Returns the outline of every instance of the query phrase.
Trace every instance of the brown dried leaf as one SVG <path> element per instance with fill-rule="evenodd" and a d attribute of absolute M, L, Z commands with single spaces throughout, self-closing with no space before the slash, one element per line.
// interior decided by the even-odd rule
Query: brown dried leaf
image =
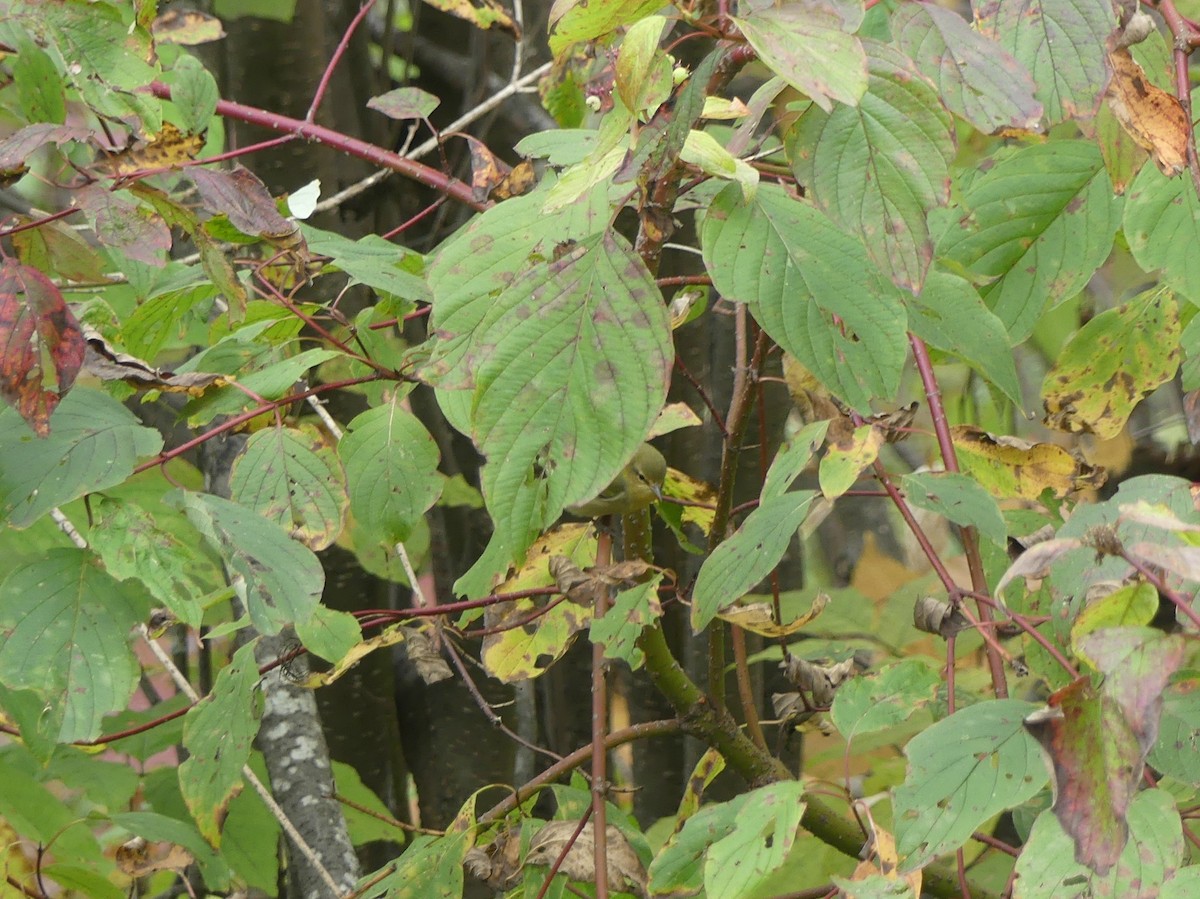
<path fill-rule="evenodd" d="M 773 605 L 769 603 L 759 602 L 731 606 L 718 613 L 718 617 L 746 630 L 771 638 L 790 635 L 802 629 L 822 612 L 831 600 L 827 594 L 819 593 L 814 598 L 809 610 L 788 622 L 781 624 L 775 621 Z"/>
<path fill-rule="evenodd" d="M 1106 95 L 1110 108 L 1125 130 L 1137 144 L 1150 152 L 1152 158 L 1163 174 L 1173 177 L 1182 173 L 1186 166 L 1186 148 L 1190 124 L 1179 100 L 1152 83 L 1127 49 L 1122 47 L 1111 51 L 1109 58 L 1113 73 Z"/>
<path fill-rule="evenodd" d="M 476 0 L 477 5 L 469 0 L 425 0 L 430 6 L 471 23 L 482 30 L 496 29 L 507 32 L 518 42 L 521 38 L 521 29 L 511 16 L 497 0 Z"/>
<path fill-rule="evenodd" d="M 516 886 L 520 879 L 522 867 L 520 856 L 520 827 L 507 827 L 499 832 L 494 840 L 483 848 L 476 847 L 469 850 L 464 860 L 464 866 L 469 873 L 482 880 L 494 890 L 506 890 Z"/>
<path fill-rule="evenodd" d="M 558 870 L 572 881 L 595 882 L 594 853 L 594 825 L 590 820 L 583 826 L 574 842 L 569 842 L 579 826 L 579 821 L 550 821 L 535 834 L 524 864 L 552 866 L 565 850 L 566 854 Z M 647 895 L 647 874 L 639 858 L 627 839 L 615 825 L 606 827 L 608 880 L 611 887 L 643 897 Z"/>
<path fill-rule="evenodd" d="M 924 597 L 917 600 L 914 607 L 914 626 L 923 632 L 940 635 L 945 639 L 949 639 L 971 626 L 969 622 L 956 605 L 933 597 Z"/>
<path fill-rule="evenodd" d="M 1048 574 L 1050 565 L 1064 554 L 1083 545 L 1081 540 L 1073 538 L 1050 539 L 1034 545 L 1021 554 L 1010 566 L 995 588 L 994 595 L 1001 603 L 1005 587 L 1018 577 L 1043 578 Z"/>
<path fill-rule="evenodd" d="M 532 190 L 536 183 L 536 171 L 531 160 L 526 159 L 516 165 L 495 187 L 491 192 L 492 200 L 504 200 L 523 195 Z"/>
<path fill-rule="evenodd" d="M 210 387 L 222 387 L 228 384 L 226 375 L 203 372 L 192 372 L 181 374 L 160 370 L 133 356 L 117 351 L 94 329 L 84 325 L 82 329 L 86 344 L 83 372 L 105 381 L 120 380 L 140 390 L 155 389 L 171 392 L 186 393 L 194 397 L 200 396 Z"/>
<path fill-rule="evenodd" d="M 0 269 L 0 395 L 16 409 L 38 436 L 48 436 L 50 415 L 74 382 L 84 360 L 84 339 L 80 328 L 55 285 L 41 273 L 8 258 Z M 43 389 L 44 379 L 53 374 L 53 389 Z"/>
<path fill-rule="evenodd" d="M 428 629 L 410 629 L 407 633 L 406 648 L 407 656 L 423 682 L 428 686 L 453 677 L 452 671 L 436 647 Z"/>
<path fill-rule="evenodd" d="M 113 177 L 120 177 L 147 170 L 179 167 L 183 163 L 194 160 L 205 144 L 205 134 L 187 134 L 168 122 L 164 122 L 161 131 L 147 139 L 134 142 L 130 147 L 103 158 L 96 163 L 96 169 Z"/>
<path fill-rule="evenodd" d="M 16 176 L 26 171 L 25 161 L 37 150 L 48 143 L 54 143 L 57 147 L 69 141 L 85 141 L 90 135 L 88 128 L 70 125 L 57 125 L 50 123 L 35 123 L 22 128 L 0 142 L 0 174 L 7 177 Z"/>
<path fill-rule="evenodd" d="M 789 651 L 781 665 L 787 680 L 800 690 L 809 694 L 814 705 L 825 707 L 831 705 L 837 687 L 857 673 L 858 667 L 854 658 L 850 658 L 836 664 L 828 666 L 818 665 L 793 655 Z"/>
<path fill-rule="evenodd" d="M 468 135 L 464 135 L 470 149 L 472 177 L 472 195 L 478 201 L 483 202 L 495 187 L 504 181 L 512 171 L 509 166 L 493 154 L 483 142 Z"/>
<path fill-rule="evenodd" d="M 599 593 L 614 588 L 622 588 L 635 585 L 650 572 L 660 570 L 646 562 L 638 559 L 602 566 L 589 567 L 586 571 L 578 567 L 566 556 L 557 555 L 550 558 L 548 568 L 557 588 L 573 602 L 590 607 Z"/>
<path fill-rule="evenodd" d="M 115 861 L 122 872 L 131 877 L 143 877 L 162 870 L 181 871 L 193 862 L 193 855 L 180 845 L 164 842 L 148 843 L 143 837 L 135 837 L 118 846 L 115 855 Z"/>
<path fill-rule="evenodd" d="M 855 811 L 860 820 L 866 819 L 870 832 L 870 845 L 873 857 L 863 860 L 856 868 L 851 879 L 855 881 L 864 880 L 874 876 L 882 876 L 892 881 L 903 879 L 908 885 L 913 897 L 921 895 L 922 873 L 920 869 L 902 876 L 898 874 L 899 861 L 893 834 L 875 823 L 869 804 L 859 800 L 854 803 Z M 847 890 L 847 897 L 853 897 L 852 888 Z"/>
<path fill-rule="evenodd" d="M 281 214 L 262 181 L 244 167 L 239 166 L 229 172 L 213 171 L 197 168 L 188 172 L 199 191 L 204 207 L 213 214 L 226 214 L 231 224 L 245 234 L 262 238 L 275 243 L 294 244 L 300 226 Z"/>

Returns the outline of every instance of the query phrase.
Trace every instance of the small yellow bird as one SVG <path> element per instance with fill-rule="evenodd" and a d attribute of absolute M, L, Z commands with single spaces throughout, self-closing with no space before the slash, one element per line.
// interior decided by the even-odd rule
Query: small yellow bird
<path fill-rule="evenodd" d="M 619 476 L 594 499 L 580 504 L 566 507 L 571 514 L 585 518 L 598 518 L 606 515 L 617 514 L 625 515 L 643 509 L 662 499 L 662 487 L 667 471 L 667 463 L 661 453 L 649 444 L 642 444 Z"/>

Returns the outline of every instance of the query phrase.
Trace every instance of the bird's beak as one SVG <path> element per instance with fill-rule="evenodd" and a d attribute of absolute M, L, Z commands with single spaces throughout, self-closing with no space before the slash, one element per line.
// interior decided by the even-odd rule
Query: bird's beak
<path fill-rule="evenodd" d="M 656 501 L 661 502 L 664 497 L 662 485 L 655 485 L 651 484 L 651 489 L 656 499 Z"/>

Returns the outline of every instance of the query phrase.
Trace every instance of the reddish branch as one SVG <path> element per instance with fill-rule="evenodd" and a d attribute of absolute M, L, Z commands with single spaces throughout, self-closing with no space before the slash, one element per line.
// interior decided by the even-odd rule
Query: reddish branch
<path fill-rule="evenodd" d="M 392 170 L 448 196 L 478 211 L 488 208 L 492 204 L 476 200 L 471 186 L 438 170 L 367 142 L 320 125 L 227 100 L 218 100 L 216 110 L 219 115 L 319 143 L 364 160 L 380 168 Z M 155 80 L 148 88 L 154 95 L 164 99 L 171 99 L 171 87 Z"/>

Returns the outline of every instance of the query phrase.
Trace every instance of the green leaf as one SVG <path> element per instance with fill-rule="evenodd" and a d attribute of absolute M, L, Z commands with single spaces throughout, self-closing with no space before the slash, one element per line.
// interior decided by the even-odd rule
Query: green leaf
<path fill-rule="evenodd" d="M 640 669 L 644 661 L 644 654 L 637 645 L 637 640 L 643 630 L 657 620 L 663 612 L 656 592 L 662 579 L 662 574 L 656 574 L 651 580 L 619 592 L 612 605 L 601 619 L 592 619 L 590 633 L 591 642 L 604 644 L 606 658 L 623 660 L 634 670 Z"/>
<path fill-rule="evenodd" d="M 1193 784 L 1200 783 L 1200 678 L 1194 670 L 1182 674 L 1167 687 L 1162 696 L 1163 704 L 1157 740 L 1148 757 L 1149 763 L 1159 772 Z"/>
<path fill-rule="evenodd" d="M 255 692 L 259 677 L 254 655 L 254 644 L 247 644 L 238 649 L 229 665 L 220 671 L 212 692 L 186 714 L 184 728 L 184 744 L 189 756 L 179 767 L 179 786 L 184 799 L 204 838 L 214 847 L 219 847 L 221 839 L 220 819 L 229 802 L 242 788 L 242 770 L 247 762 L 258 727 L 259 710 Z"/>
<path fill-rule="evenodd" d="M 782 348 L 801 360 L 829 389 L 857 409 L 868 409 L 870 400 L 894 397 L 907 353 L 906 314 L 898 292 L 870 261 L 861 242 L 840 230 L 810 204 L 790 196 L 780 187 L 763 183 L 750 203 L 744 202 L 737 185 L 729 185 L 712 201 L 700 233 L 705 263 L 717 289 L 727 297 L 749 304 L 758 322 Z"/>
<path fill-rule="evenodd" d="M 63 77 L 50 55 L 22 34 L 22 39 L 17 42 L 17 55 L 11 66 L 13 85 L 17 91 L 22 112 L 27 122 L 48 122 L 63 125 L 66 115 L 66 105 L 63 87 Z"/>
<path fill-rule="evenodd" d="M 683 146 L 679 153 L 680 161 L 697 166 L 704 173 L 727 180 L 733 180 L 741 186 L 744 199 L 748 201 L 753 200 L 759 181 L 759 175 L 757 169 L 733 155 L 712 136 L 708 132 L 693 130 L 688 133 Z"/>
<path fill-rule="evenodd" d="M 825 454 L 820 461 L 818 471 L 818 480 L 821 491 L 827 499 L 833 500 L 841 496 L 854 485 L 863 471 L 874 463 L 884 442 L 883 430 L 868 424 L 842 434 L 828 443 Z"/>
<path fill-rule="evenodd" d="M 1184 844 L 1181 824 L 1174 798 L 1165 789 L 1149 789 L 1134 797 L 1128 812 L 1129 838 L 1112 870 L 1105 875 L 1099 875 L 1076 861 L 1073 841 L 1050 810 L 1043 811 L 1038 817 L 1016 863 L 1017 878 L 1014 899 L 1040 899 L 1044 897 L 1123 897 L 1159 895 L 1159 887 L 1182 866 Z"/>
<path fill-rule="evenodd" d="M 111 816 L 112 823 L 151 842 L 163 841 L 181 846 L 193 855 L 204 874 L 206 884 L 211 888 L 221 889 L 221 883 L 228 883 L 229 869 L 221 855 L 213 851 L 192 822 L 182 820 L 152 811 L 137 811 L 133 812 L 119 812 Z"/>
<path fill-rule="evenodd" d="M 940 678 L 925 662 L 917 659 L 909 659 L 886 666 L 875 673 L 852 678 L 838 687 L 831 710 L 832 721 L 848 742 L 859 736 L 886 729 L 904 721 L 934 698 Z"/>
<path fill-rule="evenodd" d="M 973 478 L 963 474 L 947 472 L 918 472 L 902 477 L 902 488 L 908 501 L 913 505 L 941 515 L 959 525 L 977 528 L 980 534 L 1000 546 L 1006 545 L 1007 527 L 994 497 Z"/>
<path fill-rule="evenodd" d="M 804 810 L 803 785 L 793 781 L 785 781 L 745 793 L 727 802 L 705 806 L 689 818 L 655 858 L 649 868 L 649 892 L 653 895 L 690 895 L 698 892 L 702 884 L 708 898 L 748 896 L 783 863 L 794 841 L 800 818 Z"/>
<path fill-rule="evenodd" d="M 516 555 L 569 504 L 593 498 L 618 475 L 650 430 L 662 408 L 673 363 L 673 342 L 662 296 L 640 257 L 616 234 L 609 232 L 583 240 L 564 256 L 531 269 L 492 301 L 496 316 L 490 326 L 474 334 L 474 343 L 489 350 L 478 362 L 472 416 L 477 447 L 489 458 L 481 474 L 483 491 L 498 531 L 510 537 Z M 532 507 L 520 508 L 517 501 L 533 498 Z"/>
<path fill-rule="evenodd" d="M 307 224 L 301 224 L 301 230 L 311 253 L 330 257 L 334 266 L 351 276 L 353 283 L 363 283 L 379 292 L 416 302 L 428 302 L 431 298 L 429 288 L 423 275 L 424 261 L 422 256 L 414 251 L 391 242 L 377 235 L 369 235 L 354 241 L 335 233 L 321 230 Z"/>
<path fill-rule="evenodd" d="M 828 112 L 833 108 L 833 99 L 853 107 L 867 90 L 868 72 L 866 55 L 858 38 L 852 34 L 861 20 L 862 12 L 849 4 L 842 6 L 821 0 L 802 0 L 797 2 L 760 8 L 743 17 L 731 17 L 762 61 L 773 71 Z"/>
<path fill-rule="evenodd" d="M 342 809 L 351 839 L 355 847 L 374 841 L 385 841 L 402 845 L 406 840 L 405 831 L 388 822 L 394 818 L 392 812 L 374 792 L 362 782 L 360 775 L 353 766 L 333 760 L 332 769 L 337 795 L 368 811 L 361 811 L 350 804 L 343 804 Z"/>
<path fill-rule="evenodd" d="M 115 869 L 110 860 L 106 862 L 102 851 L 85 818 L 80 816 L 77 810 L 68 807 L 56 793 L 37 781 L 35 771 L 22 769 L 10 751 L 0 755 L 0 780 L 5 786 L 0 792 L 0 816 L 12 830 L 31 841 L 53 849 L 55 856 L 70 860 L 80 867 L 87 866 L 96 871 L 111 872 Z"/>
<path fill-rule="evenodd" d="M 183 52 L 176 62 L 173 72 L 172 100 L 182 113 L 184 126 L 190 133 L 200 133 L 207 129 L 216 109 L 219 92 L 214 76 L 193 56 Z"/>
<path fill-rule="evenodd" d="M 1107 0 L 1025 0 L 1019 3 L 1000 0 L 972 0 L 977 26 L 982 34 L 998 42 L 1030 73 L 1036 86 L 1035 97 L 1042 103 L 1048 124 L 1054 125 L 1072 118 L 1089 118 L 1095 114 L 1108 80 L 1106 42 L 1117 26 L 1113 5 Z"/>
<path fill-rule="evenodd" d="M 870 257 L 895 284 L 913 292 L 919 291 L 932 260 L 933 244 L 927 222 L 928 212 L 949 200 L 949 164 L 955 153 L 951 119 L 934 89 L 902 54 L 882 43 L 865 41 L 870 72 L 869 87 L 856 106 L 839 105 L 830 112 L 812 107 L 799 118 L 793 130 L 792 159 L 797 178 L 805 184 L 813 201 L 847 230 L 862 237 Z"/>
<path fill-rule="evenodd" d="M 121 583 L 99 568 L 91 554 L 72 547 L 49 550 L 41 559 L 15 567 L 0 584 L 0 678 L 9 687 L 34 689 L 45 699 L 48 714 L 57 724 L 57 738 L 61 743 L 97 737 L 103 716 L 124 708 L 137 685 L 140 668 L 127 642 L 129 630 L 144 619 L 150 609 L 145 594 L 131 582 Z"/>
<path fill-rule="evenodd" d="M 1042 392 L 1049 426 L 1071 433 L 1090 433 L 1104 441 L 1120 434 L 1137 404 L 1159 386 L 1174 377 L 1179 366 L 1181 331 L 1175 297 L 1168 288 L 1160 287 L 1145 292 L 1130 301 L 1095 315 L 1066 344 L 1043 381 Z"/>
<path fill-rule="evenodd" d="M 619 49 L 615 69 L 615 88 L 624 105 L 636 115 L 651 113 L 668 98 L 673 87 L 671 60 L 658 47 L 667 20 L 662 16 L 651 16 L 634 23 L 626 32 Z"/>
<path fill-rule="evenodd" d="M 622 26 L 630 26 L 661 8 L 663 4 L 657 0 L 607 0 L 603 3 L 571 3 L 557 20 L 551 20 L 552 29 L 549 38 L 550 48 L 556 59 L 574 43 L 589 41 L 609 35 Z"/>
<path fill-rule="evenodd" d="M 213 572 L 211 559 L 205 556 L 199 541 L 188 542 L 167 528 L 140 505 L 102 497 L 91 504 L 95 524 L 87 533 L 91 548 L 101 557 L 108 572 L 117 579 L 137 578 L 143 583 L 157 602 L 167 608 L 182 622 L 192 627 L 199 627 L 204 613 L 199 600 L 209 589 L 205 577 Z M 192 535 L 198 537 L 193 529 L 188 528 Z"/>
<path fill-rule="evenodd" d="M 230 480 L 231 499 L 279 525 L 293 537 L 315 551 L 327 548 L 341 533 L 343 516 L 348 503 L 344 474 L 336 454 L 314 429 L 280 428 L 265 428 L 253 434 L 233 464 Z"/>
<path fill-rule="evenodd" d="M 1014 342 L 1021 342 L 1031 333 L 1044 308 L 1077 294 L 1109 255 L 1120 219 L 1121 203 L 1114 195 L 1099 149 L 1092 143 L 1067 140 L 1027 146 L 998 162 L 970 183 L 962 200 L 970 215 L 948 228 L 938 244 L 938 255 L 989 283 L 980 290 L 986 302 L 1004 324 Z"/>
<path fill-rule="evenodd" d="M 746 519 L 738 530 L 721 544 L 702 565 L 693 593 L 691 620 L 693 631 L 697 633 L 709 624 L 718 613 L 731 605 L 768 574 L 778 564 L 792 539 L 805 519 L 816 493 L 806 489 L 765 499 Z"/>
<path fill-rule="evenodd" d="M 434 95 L 415 87 L 402 87 L 374 97 L 367 101 L 367 107 L 378 111 L 394 119 L 427 119 L 440 104 L 440 100 Z"/>
<path fill-rule="evenodd" d="M 339 662 L 362 637 L 362 632 L 357 619 L 350 613 L 318 605 L 310 616 L 296 625 L 296 634 L 307 649 L 330 662 Z"/>
<path fill-rule="evenodd" d="M 289 537 L 282 529 L 243 506 L 216 496 L 177 490 L 164 500 L 182 509 L 240 580 L 235 579 L 234 585 L 248 609 L 252 623 L 263 634 L 275 634 L 283 627 L 305 621 L 317 606 L 324 587 L 324 573 L 319 561 L 309 549 Z"/>
<path fill-rule="evenodd" d="M 338 449 L 346 473 L 352 513 L 363 527 L 383 535 L 392 543 L 405 541 L 420 518 L 436 501 L 441 491 L 442 481 L 437 472 L 440 455 L 436 442 L 416 417 L 404 407 L 399 396 L 393 396 L 391 400 L 356 417 L 349 425 Z"/>
<path fill-rule="evenodd" d="M 1002 321 L 983 302 L 975 288 L 965 279 L 936 267 L 928 273 L 921 292 L 915 296 L 904 295 L 910 330 L 929 345 L 959 358 L 980 373 L 1017 405 L 1021 404 L 1021 393 L 1009 336 Z"/>
<path fill-rule="evenodd" d="M 132 474 L 137 458 L 160 452 L 163 438 L 156 431 L 142 426 L 131 412 L 105 393 L 77 387 L 65 396 L 50 417 L 50 437 L 38 439 L 13 408 L 0 409 L 0 513 L 12 527 L 25 528 L 52 509 L 91 492 L 97 492 L 125 481 Z"/>
<path fill-rule="evenodd" d="M 189 403 L 185 410 L 189 423 L 194 427 L 208 423 L 217 416 L 233 414 L 258 406 L 258 401 L 251 396 L 261 397 L 266 400 L 280 399 L 294 390 L 297 381 L 311 369 L 331 359 L 341 358 L 343 354 L 336 350 L 313 348 L 274 362 L 238 378 L 241 389 L 231 386 L 208 391 L 201 397 Z M 197 355 L 181 366 L 178 371 L 203 371 L 201 360 Z M 260 345 L 253 348 L 257 355 L 265 349 Z"/>
<path fill-rule="evenodd" d="M 1185 177 L 1167 178 L 1154 165 L 1144 165 L 1128 191 L 1124 222 L 1124 231 L 1135 260 L 1146 272 L 1159 272 L 1162 278 L 1176 287 L 1194 302 L 1200 303 L 1200 253 L 1179 251 L 1181 246 L 1200 247 L 1200 200 L 1191 181 Z"/>
<path fill-rule="evenodd" d="M 904 782 L 895 792 L 895 832 L 902 871 L 916 870 L 938 856 L 959 848 L 988 819 L 1033 797 L 1046 783 L 1047 775 L 1039 746 L 1023 727 L 1024 718 L 1040 707 L 1035 704 L 1006 699 L 987 701 L 960 710 L 914 737 L 905 748 L 909 768 Z"/>
<path fill-rule="evenodd" d="M 768 471 L 761 493 L 761 499 L 765 501 L 773 497 L 783 495 L 791 486 L 795 480 L 808 466 L 817 450 L 823 444 L 829 425 L 829 420 L 809 422 L 800 431 L 790 438 L 787 444 L 779 450 Z"/>
<path fill-rule="evenodd" d="M 895 43 L 937 87 L 939 96 L 950 110 L 985 133 L 994 133 L 1003 129 L 1038 130 L 1043 107 L 1034 96 L 1036 86 L 1026 69 L 993 40 L 978 33 L 956 11 L 933 4 L 913 3 L 901 5 L 894 10 L 889 22 Z"/>

